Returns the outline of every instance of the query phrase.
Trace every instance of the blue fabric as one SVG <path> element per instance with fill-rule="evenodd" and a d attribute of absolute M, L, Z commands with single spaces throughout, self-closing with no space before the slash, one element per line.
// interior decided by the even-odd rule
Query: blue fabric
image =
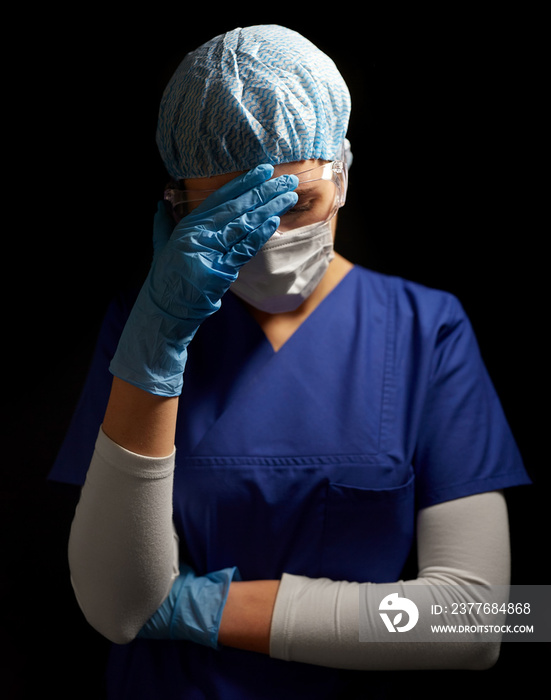
<path fill-rule="evenodd" d="M 202 177 L 247 170 L 261 163 L 277 164 L 308 159 L 335 160 L 345 136 L 351 108 L 348 88 L 332 60 L 297 32 L 275 25 L 260 25 L 236 29 L 214 38 L 186 56 L 167 85 L 160 106 L 157 133 L 157 144 L 167 171 L 175 179 Z"/>
<path fill-rule="evenodd" d="M 183 558 L 199 575 L 236 565 L 244 580 L 279 577 L 283 572 L 340 579 L 378 582 L 398 580 L 412 548 L 416 510 L 442 501 L 530 482 L 478 350 L 470 324 L 457 300 L 452 295 L 355 267 L 276 354 L 255 322 L 231 292 L 224 297 L 221 309 L 201 326 L 190 348 L 178 420 L 174 513 Z M 138 641 L 114 650 L 109 674 L 114 698 L 133 697 L 255 699 L 355 697 L 347 686 L 359 673 L 282 662 L 230 648 L 215 651 L 188 643 Z M 81 458 L 71 435 L 84 435 L 82 424 L 94 423 L 95 434 L 103 415 L 87 397 L 102 380 L 98 360 L 70 435 L 51 477 L 81 483 L 86 471 L 89 447 Z M 101 348 L 116 345 L 112 312 Z M 373 689 L 373 674 L 365 674 L 365 685 Z"/>

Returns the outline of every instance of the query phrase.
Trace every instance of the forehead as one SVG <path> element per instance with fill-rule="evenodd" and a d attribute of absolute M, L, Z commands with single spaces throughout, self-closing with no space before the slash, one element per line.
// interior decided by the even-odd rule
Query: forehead
<path fill-rule="evenodd" d="M 185 189 L 189 191 L 212 190 L 218 189 L 242 173 L 240 172 L 235 172 L 222 175 L 204 178 L 185 179 L 184 182 Z M 274 178 L 286 174 L 296 174 L 324 164 L 328 161 L 309 159 L 311 160 L 296 161 L 289 163 L 274 166 Z"/>

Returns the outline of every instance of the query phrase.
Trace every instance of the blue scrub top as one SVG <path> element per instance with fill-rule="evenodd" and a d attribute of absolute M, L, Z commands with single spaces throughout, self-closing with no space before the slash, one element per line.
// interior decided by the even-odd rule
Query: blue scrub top
<path fill-rule="evenodd" d="M 398 580 L 413 545 L 416 511 L 442 501 L 530 482 L 479 352 L 470 323 L 455 296 L 356 266 L 276 353 L 253 318 L 233 294 L 226 294 L 220 311 L 203 323 L 190 347 L 178 417 L 174 495 L 174 518 L 181 545 L 181 554 L 200 574 L 235 564 L 244 580 L 279 578 L 284 572 L 343 580 L 385 582 Z M 140 641 L 114 649 L 109 672 L 113 698 L 259 698 L 354 697 L 346 684 L 358 680 L 358 673 L 277 661 L 257 654 L 230 649 L 214 651 L 188 643 Z M 82 484 L 108 399 L 111 377 L 107 368 L 132 302 L 113 304 L 108 312 L 82 397 L 50 478 Z M 363 674 L 371 688 L 373 674 Z"/>

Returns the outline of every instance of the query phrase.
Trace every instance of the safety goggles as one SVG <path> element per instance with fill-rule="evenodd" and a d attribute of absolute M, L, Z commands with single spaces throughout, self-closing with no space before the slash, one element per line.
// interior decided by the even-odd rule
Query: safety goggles
<path fill-rule="evenodd" d="M 282 216 L 278 230 L 282 232 L 289 231 L 300 227 L 317 223 L 324 223 L 330 220 L 345 203 L 347 186 L 347 168 L 344 160 L 335 160 L 294 174 L 298 177 L 299 183 L 295 191 L 298 195 L 298 201 L 296 205 Z M 172 206 L 175 215 L 179 220 L 216 190 L 200 190 L 190 191 L 171 188 L 165 190 L 164 197 Z"/>

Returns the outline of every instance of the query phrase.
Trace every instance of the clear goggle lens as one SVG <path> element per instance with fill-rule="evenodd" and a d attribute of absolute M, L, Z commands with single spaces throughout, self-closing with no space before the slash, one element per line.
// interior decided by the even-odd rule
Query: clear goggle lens
<path fill-rule="evenodd" d="M 347 185 L 347 170 L 345 162 L 341 160 L 335 160 L 295 174 L 299 181 L 296 191 L 298 195 L 298 201 L 296 205 L 281 217 L 280 225 L 277 231 L 284 232 L 316 223 L 324 223 L 331 219 L 345 202 Z M 171 203 L 175 215 L 179 220 L 207 198 L 214 190 L 189 191 L 170 188 L 165 190 L 164 196 L 165 200 Z"/>

